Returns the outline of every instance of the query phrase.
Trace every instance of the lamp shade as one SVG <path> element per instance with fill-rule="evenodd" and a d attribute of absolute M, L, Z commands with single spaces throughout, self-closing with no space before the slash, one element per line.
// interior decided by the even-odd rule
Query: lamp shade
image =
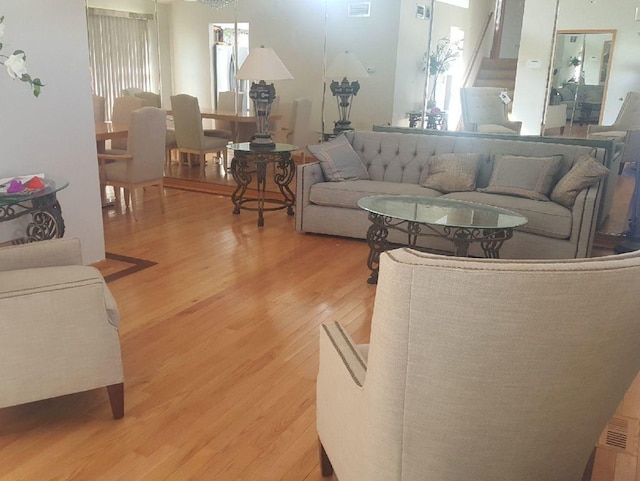
<path fill-rule="evenodd" d="M 334 79 L 341 78 L 348 78 L 352 80 L 362 78 L 366 78 L 369 76 L 364 66 L 354 54 L 347 51 L 341 53 L 336 56 L 328 67 L 325 74 L 326 77 Z"/>
<path fill-rule="evenodd" d="M 294 78 L 272 48 L 259 47 L 251 50 L 248 56 L 238 71 L 237 78 L 241 80 L 277 80 L 292 79 Z"/>

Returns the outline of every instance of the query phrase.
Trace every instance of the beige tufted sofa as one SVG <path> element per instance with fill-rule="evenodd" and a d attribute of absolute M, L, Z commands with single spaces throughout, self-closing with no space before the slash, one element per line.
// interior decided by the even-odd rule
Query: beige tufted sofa
<path fill-rule="evenodd" d="M 446 135 L 426 135 L 390 132 L 370 132 L 352 131 L 345 135 L 367 168 L 371 180 L 358 180 L 342 182 L 327 182 L 318 161 L 298 166 L 296 224 L 296 229 L 302 232 L 326 234 L 365 239 L 370 223 L 366 212 L 357 207 L 359 198 L 374 195 L 409 195 L 436 196 L 480 203 L 514 210 L 528 218 L 528 223 L 514 231 L 514 237 L 503 245 L 500 255 L 506 258 L 577 258 L 590 256 L 603 181 L 581 191 L 572 209 L 552 202 L 543 202 L 520 197 L 474 191 L 444 194 L 421 186 L 427 174 L 426 164 L 432 155 L 446 153 L 479 153 L 485 156 L 478 177 L 478 187 L 485 187 L 491 175 L 491 154 L 523 155 L 539 157 L 563 154 L 560 176 L 568 172 L 576 159 L 582 155 L 591 154 L 603 163 L 607 149 L 594 149 L 592 145 L 573 145 L 525 141 L 510 136 L 492 137 Z M 444 239 L 430 236 L 421 246 L 444 251 L 452 251 L 452 244 Z M 390 242 L 404 242 L 398 233 L 392 232 L 389 237 Z M 470 255 L 482 255 L 480 246 L 471 245 Z"/>

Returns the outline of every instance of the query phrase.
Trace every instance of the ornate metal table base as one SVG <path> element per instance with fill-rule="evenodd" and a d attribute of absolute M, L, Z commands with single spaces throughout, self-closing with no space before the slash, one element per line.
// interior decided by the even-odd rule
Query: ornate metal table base
<path fill-rule="evenodd" d="M 289 187 L 295 173 L 295 165 L 289 151 L 267 151 L 261 152 L 256 150 L 248 151 L 236 150 L 231 165 L 231 173 L 238 186 L 232 194 L 232 201 L 234 205 L 233 214 L 238 215 L 241 209 L 254 211 L 258 211 L 258 226 L 262 227 L 264 223 L 264 211 L 287 209 L 287 214 L 292 216 L 294 212 L 295 196 Z M 265 198 L 267 171 L 267 165 L 273 165 L 275 170 L 273 179 L 284 199 L 277 199 Z M 257 198 L 244 198 L 247 188 L 251 184 L 254 173 L 257 181 Z M 277 204 L 272 207 L 267 207 L 266 204 Z M 256 204 L 251 206 L 245 204 Z"/>
<path fill-rule="evenodd" d="M 60 205 L 54 193 L 40 197 L 0 205 L 0 222 L 9 221 L 30 214 L 32 221 L 27 225 L 26 232 L 26 237 L 13 241 L 15 244 L 20 243 L 26 243 L 51 239 L 64 236 L 65 227 Z"/>
<path fill-rule="evenodd" d="M 427 224 L 401 220 L 371 212 L 367 215 L 372 223 L 367 232 L 367 240 L 370 250 L 367 261 L 367 266 L 372 271 L 367 283 L 372 284 L 377 284 L 379 268 L 379 262 L 380 254 L 393 246 L 388 240 L 389 230 L 395 230 L 407 234 L 407 241 L 406 245 L 413 248 L 417 247 L 417 241 L 419 237 L 436 236 L 445 238 L 453 242 L 455 256 L 466 257 L 471 243 L 479 242 L 486 258 L 499 258 L 499 250 L 504 242 L 513 236 L 513 228 L 470 228 L 445 226 L 439 229 Z"/>

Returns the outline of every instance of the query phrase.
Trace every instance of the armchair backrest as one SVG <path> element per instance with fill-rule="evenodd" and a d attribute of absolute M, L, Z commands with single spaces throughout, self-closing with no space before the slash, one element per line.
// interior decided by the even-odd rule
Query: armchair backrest
<path fill-rule="evenodd" d="M 370 430 L 364 434 L 374 474 L 362 479 L 415 481 L 429 478 L 441 480 L 579 480 L 597 438 L 615 410 L 640 368 L 640 299 L 637 280 L 640 276 L 640 252 L 609 257 L 560 261 L 509 261 L 443 257 L 401 249 L 382 254 L 372 325 L 365 384 L 367 406 L 363 406 Z"/>
<path fill-rule="evenodd" d="M 166 115 L 166 111 L 153 107 L 144 107 L 132 112 L 132 121 L 129 132 L 128 153 L 134 157 L 128 164 L 129 179 L 135 183 L 162 178 L 165 159 Z"/>
<path fill-rule="evenodd" d="M 203 143 L 204 131 L 202 125 L 202 119 L 198 100 L 196 97 L 185 94 L 179 94 L 171 97 L 171 103 L 174 121 L 175 131 L 177 144 L 179 148 L 192 149 L 201 149 Z"/>
<path fill-rule="evenodd" d="M 640 129 L 640 92 L 632 91 L 633 92 L 628 92 L 622 105 L 614 125 L 624 127 L 624 130 Z"/>
<path fill-rule="evenodd" d="M 507 121 L 507 105 L 501 100 L 500 94 L 507 89 L 492 87 L 467 87 L 460 89 L 462 116 L 465 124 L 471 122 L 479 125 L 488 124 L 493 124 L 500 125 Z"/>

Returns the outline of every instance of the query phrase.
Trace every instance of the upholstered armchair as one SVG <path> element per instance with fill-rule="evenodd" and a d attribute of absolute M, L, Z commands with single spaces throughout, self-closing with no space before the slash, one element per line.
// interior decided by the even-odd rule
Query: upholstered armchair
<path fill-rule="evenodd" d="M 116 304 L 99 272 L 95 268 L 82 265 L 80 242 L 76 239 L 58 239 L 23 245 L 0 248 L 0 408 L 107 386 L 113 417 L 117 419 L 124 416 L 123 373 L 118 333 L 119 317 Z"/>
<path fill-rule="evenodd" d="M 637 162 L 640 155 L 640 92 L 628 92 L 616 120 L 613 124 L 608 126 L 596 125 L 589 125 L 587 132 L 588 138 L 597 139 L 612 139 L 617 143 L 621 153 L 620 174 L 626 162 L 632 163 Z"/>
<path fill-rule="evenodd" d="M 640 269 L 640 252 L 599 258 L 546 261 L 523 261 L 445 257 L 416 252 L 406 248 L 382 253 L 369 345 L 355 345 L 339 323 L 320 326 L 320 362 L 317 383 L 317 420 L 323 475 L 334 473 L 340 481 L 505 480 L 532 481 L 579 481 L 600 434 L 614 412 L 640 368 L 640 296 L 636 295 Z"/>
<path fill-rule="evenodd" d="M 507 90 L 502 88 L 488 87 L 467 87 L 460 89 L 461 105 L 463 121 L 463 130 L 467 131 L 485 133 L 519 134 L 522 126 L 522 122 L 508 120 L 507 111 L 507 106 L 500 97 L 501 93 Z"/>

